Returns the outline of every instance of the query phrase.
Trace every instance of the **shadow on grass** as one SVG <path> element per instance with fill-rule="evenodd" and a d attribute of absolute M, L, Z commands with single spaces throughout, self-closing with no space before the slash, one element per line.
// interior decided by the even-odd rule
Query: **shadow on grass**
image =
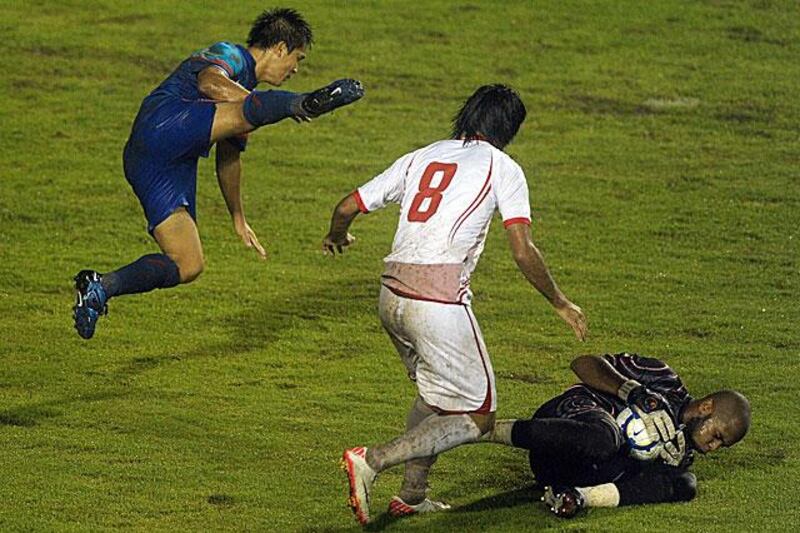
<path fill-rule="evenodd" d="M 540 501 L 543 491 L 535 485 L 525 487 L 504 492 L 477 500 L 468 504 L 454 508 L 437 516 L 442 516 L 462 513 L 483 512 L 526 505 L 536 504 Z M 403 518 L 396 518 L 387 513 L 380 513 L 362 530 L 374 532 L 382 531 L 403 520 Z M 354 527 L 336 528 L 326 528 L 312 527 L 306 528 L 302 531 L 352 531 L 358 528 L 354 521 Z M 429 526 L 435 529 L 435 523 L 431 522 Z M 415 527 L 421 525 L 417 523 Z"/>
<path fill-rule="evenodd" d="M 57 399 L 25 405 L 10 409 L 0 411 L 0 426 L 35 427 L 41 420 L 60 417 L 66 408 L 71 404 L 79 402 L 93 402 L 125 397 L 129 395 L 129 391 L 118 392 L 107 391 L 88 394 L 83 394 L 73 398 Z"/>
<path fill-rule="evenodd" d="M 168 347 L 158 353 L 137 356 L 121 363 L 110 373 L 116 378 L 111 391 L 83 394 L 25 405 L 0 411 L 0 426 L 33 427 L 44 419 L 60 417 L 68 405 L 80 402 L 89 402 L 124 397 L 133 393 L 128 390 L 117 390 L 127 380 L 170 364 L 197 359 L 236 356 L 263 349 L 280 340 L 288 332 L 294 329 L 307 327 L 304 322 L 313 321 L 318 331 L 327 331 L 329 323 L 347 323 L 353 320 L 362 320 L 363 316 L 376 314 L 378 282 L 375 278 L 358 278 L 325 282 L 297 293 L 293 287 L 286 287 L 286 291 L 247 304 L 239 311 L 229 316 L 208 318 L 227 325 L 227 339 L 221 342 L 196 346 L 186 351 L 172 349 Z M 108 375 L 103 371 L 90 370 L 87 375 Z M 269 364 L 280 366 L 280 361 Z"/>
<path fill-rule="evenodd" d="M 453 513 L 458 513 L 481 512 L 491 510 L 507 508 L 538 503 L 542 497 L 543 491 L 536 485 L 531 485 L 524 487 L 504 492 L 491 496 L 483 498 L 462 506 L 454 508 L 449 512 Z"/>
<path fill-rule="evenodd" d="M 339 280 L 330 282 L 299 292 L 288 286 L 286 291 L 244 305 L 240 311 L 226 316 L 208 317 L 227 329 L 227 337 L 224 341 L 196 346 L 187 350 L 172 350 L 168 353 L 155 353 L 151 355 L 135 357 L 120 365 L 115 373 L 132 378 L 171 363 L 196 359 L 237 356 L 256 351 L 261 351 L 282 339 L 286 333 L 296 329 L 305 329 L 311 322 L 317 332 L 327 332 L 331 323 L 348 323 L 354 320 L 362 321 L 365 314 L 375 320 L 377 314 L 378 280 L 374 278 Z M 319 346 L 320 350 L 325 351 L 327 346 Z"/>

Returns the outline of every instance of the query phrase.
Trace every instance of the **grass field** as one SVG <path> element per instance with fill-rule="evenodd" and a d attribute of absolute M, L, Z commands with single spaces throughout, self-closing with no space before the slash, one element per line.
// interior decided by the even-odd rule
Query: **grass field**
<path fill-rule="evenodd" d="M 741 445 L 695 463 L 701 493 L 691 504 L 595 511 L 572 522 L 559 521 L 531 502 L 526 456 L 515 450 L 473 446 L 444 455 L 432 473 L 433 494 L 455 505 L 453 512 L 394 523 L 381 518 L 374 529 L 425 531 L 564 529 L 582 531 L 799 531 L 800 440 L 798 306 L 800 291 L 800 125 L 800 6 L 790 1 L 536 2 L 342 2 L 297 4 L 315 28 L 316 44 L 288 90 L 309 90 L 338 77 L 358 76 L 369 91 L 361 103 L 307 125 L 281 124 L 253 134 L 244 158 L 246 210 L 251 224 L 270 250 L 264 263 L 236 240 L 209 161 L 200 163 L 199 222 L 207 259 L 206 273 L 192 286 L 114 300 L 90 343 L 77 338 L 71 324 L 72 274 L 88 266 L 106 272 L 154 250 L 139 206 L 121 173 L 121 150 L 141 99 L 189 53 L 221 39 L 242 42 L 262 3 L 145 1 L 0 1 L 0 34 L 8 52 L 0 89 L 0 530 L 355 530 L 337 461 L 344 447 L 381 442 L 400 433 L 414 391 L 377 319 L 378 276 L 396 224 L 395 208 L 360 218 L 353 228 L 359 243 L 335 261 L 318 252 L 335 201 L 412 149 L 447 136 L 451 114 L 472 90 L 487 82 L 506 82 L 520 90 L 530 117 L 509 151 L 527 171 L 535 217 L 533 234 L 560 285 L 587 313 L 592 331 L 582 345 L 517 272 L 497 221 L 473 280 L 475 304 L 498 377 L 499 417 L 522 417 L 573 381 L 567 366 L 575 354 L 630 350 L 667 359 L 696 395 L 728 386 L 748 394 L 753 404 L 754 428 Z M 381 512 L 400 483 L 399 470 L 382 475 L 373 499 Z"/>

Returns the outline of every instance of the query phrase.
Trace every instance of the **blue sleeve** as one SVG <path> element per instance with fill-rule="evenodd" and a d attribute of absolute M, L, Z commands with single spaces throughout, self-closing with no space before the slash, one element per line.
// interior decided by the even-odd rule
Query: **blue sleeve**
<path fill-rule="evenodd" d="M 192 65 L 192 71 L 197 72 L 210 65 L 214 65 L 222 68 L 231 79 L 236 80 L 242 72 L 245 65 L 245 61 L 239 49 L 233 44 L 226 42 L 218 42 L 205 49 L 195 52 L 190 58 Z"/>

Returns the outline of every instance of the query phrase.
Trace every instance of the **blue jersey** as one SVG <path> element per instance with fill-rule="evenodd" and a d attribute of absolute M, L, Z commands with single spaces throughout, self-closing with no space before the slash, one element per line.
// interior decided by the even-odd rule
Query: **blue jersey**
<path fill-rule="evenodd" d="M 188 100 L 198 100 L 208 98 L 199 91 L 197 77 L 198 73 L 209 66 L 214 66 L 220 69 L 232 80 L 237 82 L 248 90 L 252 90 L 257 84 L 255 72 L 255 61 L 250 53 L 242 45 L 236 45 L 226 42 L 218 42 L 207 48 L 197 51 L 179 65 L 176 70 L 159 85 L 144 101 L 172 96 Z"/>
<path fill-rule="evenodd" d="M 201 93 L 198 87 L 198 74 L 207 67 L 216 67 L 223 71 L 231 80 L 235 81 L 250 91 L 256 86 L 255 61 L 251 54 L 242 45 L 236 45 L 226 42 L 218 42 L 207 48 L 197 51 L 184 61 L 156 88 L 143 101 L 133 126 L 134 134 L 138 129 L 138 124 L 149 120 L 164 103 L 178 99 L 182 101 L 195 101 L 208 100 L 207 96 Z M 203 155 L 209 155 L 207 149 Z M 164 119 L 160 116 L 159 121 Z"/>
<path fill-rule="evenodd" d="M 249 91 L 257 85 L 254 57 L 242 46 L 221 41 L 205 49 L 197 51 L 184 61 L 155 89 L 143 101 L 133 125 L 123 156 L 125 175 L 142 205 L 151 231 L 179 207 L 186 207 L 192 218 L 196 217 L 195 205 L 197 164 L 200 157 L 207 157 L 210 150 L 210 135 L 217 104 L 199 91 L 197 75 L 206 67 L 219 68 L 232 80 L 237 82 Z M 245 149 L 245 136 L 229 139 L 241 150 Z"/>

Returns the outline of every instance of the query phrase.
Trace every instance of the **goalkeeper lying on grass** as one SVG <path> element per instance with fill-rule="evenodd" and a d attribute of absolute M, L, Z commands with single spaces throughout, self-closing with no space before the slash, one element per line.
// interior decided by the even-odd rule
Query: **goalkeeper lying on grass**
<path fill-rule="evenodd" d="M 582 382 L 542 405 L 529 420 L 498 420 L 493 430 L 482 439 L 530 450 L 530 465 L 538 485 L 545 488 L 543 500 L 555 515 L 572 518 L 584 507 L 601 507 L 692 500 L 696 493 L 696 477 L 688 471 L 695 450 L 702 454 L 733 445 L 744 437 L 750 426 L 750 406 L 746 398 L 738 392 L 723 389 L 696 400 L 691 397 L 676 373 L 662 361 L 633 354 L 623 353 L 614 355 L 577 357 L 570 366 Z M 657 444 L 647 451 L 635 451 L 618 423 L 619 415 L 629 409 L 641 417 L 648 439 Z"/>

